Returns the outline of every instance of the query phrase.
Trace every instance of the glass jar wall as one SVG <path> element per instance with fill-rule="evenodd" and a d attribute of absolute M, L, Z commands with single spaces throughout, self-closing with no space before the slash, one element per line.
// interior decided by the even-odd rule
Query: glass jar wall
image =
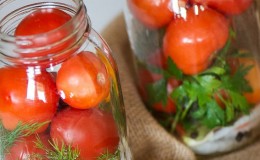
<path fill-rule="evenodd" d="M 136 78 L 136 83 L 142 98 L 148 109 L 163 127 L 177 137 L 198 154 L 215 154 L 230 151 L 249 143 L 259 134 L 260 100 L 259 41 L 259 13 L 257 7 L 258 1 L 248 0 L 239 1 L 189 0 L 153 0 L 147 1 L 127 0 L 125 6 L 125 18 L 130 42 L 133 53 Z"/>
<path fill-rule="evenodd" d="M 124 108 L 117 69 L 109 48 L 105 42 L 92 28 L 83 1 L 63 0 L 26 0 L 22 2 L 18 0 L 11 1 L 7 0 L 0 3 L 0 53 L 1 58 L 0 73 L 0 157 L 5 160 L 22 159 L 63 159 L 70 160 L 79 159 L 83 160 L 98 159 L 114 159 L 131 160 L 131 153 L 126 138 L 126 124 Z"/>

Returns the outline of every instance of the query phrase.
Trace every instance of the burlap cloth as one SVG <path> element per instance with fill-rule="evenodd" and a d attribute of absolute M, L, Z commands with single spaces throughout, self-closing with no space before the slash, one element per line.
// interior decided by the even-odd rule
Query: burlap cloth
<path fill-rule="evenodd" d="M 135 160 L 193 160 L 197 159 L 210 160 L 260 160 L 260 142 L 257 142 L 249 146 L 231 153 L 217 156 L 205 157 L 201 157 L 197 156 L 174 137 L 166 132 L 156 121 L 145 108 L 145 107 L 141 99 L 135 86 L 132 61 L 131 52 L 129 45 L 128 36 L 127 36 L 123 14 L 121 14 L 111 22 L 101 34 L 113 51 L 113 55 L 117 63 L 119 71 L 119 75 L 121 83 L 126 113 L 128 129 L 128 141 L 132 151 Z"/>

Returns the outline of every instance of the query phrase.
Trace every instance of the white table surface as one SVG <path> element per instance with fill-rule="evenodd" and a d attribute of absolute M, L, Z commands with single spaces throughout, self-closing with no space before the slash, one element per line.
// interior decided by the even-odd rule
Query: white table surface
<path fill-rule="evenodd" d="M 125 2 L 124 1 L 126 0 L 84 0 L 85 4 L 86 5 L 88 14 L 91 20 L 92 26 L 96 31 L 100 33 L 113 19 L 114 18 L 123 11 L 123 6 Z"/>

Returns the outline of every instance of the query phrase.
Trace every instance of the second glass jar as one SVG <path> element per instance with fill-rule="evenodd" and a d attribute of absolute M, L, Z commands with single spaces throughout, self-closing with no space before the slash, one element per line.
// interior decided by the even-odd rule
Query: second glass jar
<path fill-rule="evenodd" d="M 126 0 L 125 17 L 130 42 L 133 53 L 137 84 L 141 96 L 147 107 L 158 121 L 171 133 L 178 136 L 186 145 L 190 147 L 198 154 L 212 154 L 221 153 L 233 150 L 247 144 L 255 138 L 259 133 L 256 128 L 260 126 L 259 120 L 260 114 L 260 86 L 259 55 L 260 51 L 259 44 L 259 30 L 257 2 L 252 0 L 225 1 L 211 0 L 152 0 L 148 1 Z"/>

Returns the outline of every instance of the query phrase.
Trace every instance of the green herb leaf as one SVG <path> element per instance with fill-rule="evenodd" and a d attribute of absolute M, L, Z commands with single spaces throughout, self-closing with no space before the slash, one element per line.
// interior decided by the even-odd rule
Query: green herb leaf
<path fill-rule="evenodd" d="M 177 79 L 181 80 L 183 77 L 183 73 L 176 65 L 170 57 L 168 57 L 167 60 L 168 71 L 171 75 Z"/>
<path fill-rule="evenodd" d="M 206 112 L 206 116 L 203 120 L 203 124 L 204 124 L 209 128 L 211 129 L 217 126 L 222 126 L 226 125 L 225 114 L 224 110 L 221 109 L 217 103 L 213 100 L 212 100 L 208 102 L 205 107 L 207 108 Z"/>
<path fill-rule="evenodd" d="M 207 108 L 205 107 L 199 107 L 196 111 L 192 112 L 191 115 L 193 119 L 202 119 L 205 115 L 207 111 Z"/>
<path fill-rule="evenodd" d="M 223 66 L 212 66 L 212 67 L 208 69 L 199 75 L 207 75 L 220 76 L 226 73 L 225 67 L 224 69 Z"/>
<path fill-rule="evenodd" d="M 215 92 L 214 91 L 218 90 L 221 85 L 221 83 L 218 79 L 218 76 L 214 76 L 209 74 L 209 75 L 207 74 L 202 75 L 204 76 L 197 76 L 196 79 L 199 83 L 200 88 L 197 88 L 203 91 L 204 92 L 206 93 L 203 93 L 209 96 L 213 96 L 211 95 Z"/>
<path fill-rule="evenodd" d="M 166 80 L 164 79 L 160 79 L 162 80 L 159 80 L 154 83 L 148 85 L 147 88 L 149 99 L 150 102 L 152 103 L 163 102 L 161 103 L 165 106 L 167 102 L 167 90 L 166 85 L 167 87 Z"/>
<path fill-rule="evenodd" d="M 226 109 L 226 120 L 227 122 L 231 122 L 235 117 L 235 110 L 233 106 L 232 108 L 232 105 L 229 101 L 229 105 L 228 103 L 225 103 L 225 106 L 227 106 Z"/>
<path fill-rule="evenodd" d="M 252 88 L 249 85 L 248 81 L 244 78 L 252 67 L 253 66 L 246 66 L 240 65 L 237 70 L 233 76 L 229 75 L 225 75 L 220 77 L 221 79 L 222 84 L 223 88 L 236 92 L 240 93 L 247 92 L 252 92 Z"/>
<path fill-rule="evenodd" d="M 233 107 L 245 114 L 249 114 L 249 110 L 250 106 L 247 101 L 245 97 L 240 94 L 236 93 L 238 92 L 229 91 L 228 94 L 230 95 Z"/>

